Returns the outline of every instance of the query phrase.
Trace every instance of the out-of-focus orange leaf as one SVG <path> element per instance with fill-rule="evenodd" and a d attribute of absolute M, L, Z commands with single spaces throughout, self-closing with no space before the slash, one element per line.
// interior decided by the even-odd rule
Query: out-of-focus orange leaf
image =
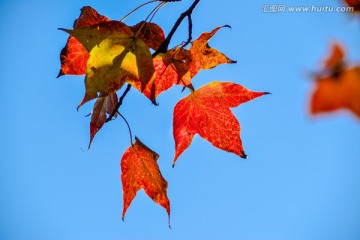
<path fill-rule="evenodd" d="M 98 97 L 98 98 L 95 103 L 93 110 L 91 114 L 90 131 L 90 136 L 89 149 L 90 147 L 92 142 L 97 132 L 101 129 L 104 124 L 106 120 L 107 116 L 106 114 L 111 114 L 115 108 L 118 102 L 117 94 L 115 93 L 102 97 Z"/>
<path fill-rule="evenodd" d="M 61 67 L 58 77 L 68 74 L 73 75 L 81 75 L 85 74 L 86 68 L 86 64 L 89 58 L 89 54 L 87 50 L 83 46 L 75 37 L 71 36 L 70 35 L 65 46 L 62 50 L 60 55 Z M 74 29 L 82 28 L 88 26 L 101 23 L 101 22 L 110 21 L 107 17 L 101 15 L 94 9 L 88 6 L 86 6 L 81 9 L 80 17 L 74 22 Z"/>
<path fill-rule="evenodd" d="M 335 69 L 342 68 L 344 63 L 344 57 L 345 55 L 344 50 L 341 45 L 335 42 L 333 44 L 330 56 L 326 59 L 324 63 L 324 67 L 325 71 L 332 71 Z"/>
<path fill-rule="evenodd" d="M 191 78 L 197 74 L 201 69 L 205 70 L 213 68 L 220 64 L 229 63 L 235 63 L 237 62 L 230 59 L 222 53 L 208 45 L 208 41 L 215 35 L 217 31 L 223 27 L 231 27 L 226 25 L 221 27 L 217 27 L 209 33 L 206 32 L 201 34 L 199 38 L 194 41 L 189 49 L 191 53 L 191 61 L 188 62 L 188 65 L 191 76 Z"/>
<path fill-rule="evenodd" d="M 161 27 L 154 23 L 149 23 L 143 21 L 129 28 L 133 31 L 133 32 L 135 36 L 144 41 L 145 44 L 150 48 L 157 50 L 165 39 L 164 31 L 163 31 Z"/>
<path fill-rule="evenodd" d="M 85 82 L 86 92 L 83 100 L 79 105 L 79 107 L 88 101 L 97 97 L 99 92 L 101 96 L 106 96 L 113 93 L 122 87 L 126 81 L 142 92 L 145 90 L 146 85 L 155 79 L 155 70 L 153 64 L 152 57 L 149 49 L 143 41 L 135 37 L 131 29 L 123 23 L 118 21 L 109 21 L 103 23 L 78 29 L 70 30 L 62 29 L 77 38 L 90 53 L 90 57 L 87 63 Z"/>
<path fill-rule="evenodd" d="M 161 174 L 157 162 L 159 155 L 145 145 L 136 137 L 136 142 L 125 151 L 121 160 L 121 172 L 122 170 L 121 178 L 123 189 L 123 198 L 124 204 L 122 218 L 124 219 L 126 212 L 132 201 L 135 197 L 138 190 L 144 189 L 145 193 L 158 204 L 166 209 L 166 210 L 170 219 L 170 202 L 167 196 L 167 188 L 168 184 Z"/>
<path fill-rule="evenodd" d="M 310 104 L 310 112 L 314 115 L 321 113 L 326 113 L 336 111 L 342 109 L 346 109 L 351 111 L 358 117 L 360 118 L 360 65 L 350 66 L 344 61 L 345 52 L 343 48 L 339 43 L 334 43 L 329 57 L 325 60 L 324 67 L 319 74 L 315 76 L 315 87 L 312 94 Z"/>
<path fill-rule="evenodd" d="M 268 93 L 266 92 L 253 92 L 240 85 L 229 82 L 212 82 L 200 88 L 178 102 L 174 109 L 173 124 L 173 131 L 175 142 L 175 156 L 173 162 L 174 165 L 179 156 L 189 147 L 195 134 L 199 134 L 203 138 L 210 142 L 214 146 L 223 150 L 234 153 L 243 158 L 247 157 L 244 151 L 240 137 L 240 124 L 232 113 L 230 109 L 253 99 Z"/>
<path fill-rule="evenodd" d="M 360 119 L 360 66 L 356 66 L 351 68 L 345 69 L 335 78 L 331 76 L 323 77 L 318 77 L 316 80 L 316 86 L 311 99 L 311 113 L 313 114 L 326 113 L 342 109 L 347 109 L 354 113 Z"/>

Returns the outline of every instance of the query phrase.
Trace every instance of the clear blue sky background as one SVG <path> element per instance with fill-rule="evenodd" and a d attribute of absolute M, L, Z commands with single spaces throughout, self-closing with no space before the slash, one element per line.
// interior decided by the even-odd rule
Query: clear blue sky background
<path fill-rule="evenodd" d="M 76 107 L 84 95 L 83 77 L 63 77 L 56 79 L 59 69 L 59 54 L 68 36 L 56 28 L 71 28 L 83 5 L 90 5 L 111 19 L 119 19 L 144 1 L 97 1 L 2 0 L 0 4 L 0 67 L 1 71 L 0 90 L 0 240 L 24 240 L 169 239 L 173 240 L 194 239 L 297 240 L 360 240 L 360 121 L 346 112 L 313 118 L 308 115 L 308 98 L 313 84 L 309 77 L 328 51 L 330 42 L 337 39 L 347 46 L 349 61 L 360 61 L 360 21 L 345 13 L 261 13 L 263 4 L 285 4 L 289 6 L 340 6 L 340 1 L 316 0 L 201 1 L 193 15 L 193 31 L 194 37 L 219 25 L 230 24 L 233 30 L 223 29 L 209 43 L 239 62 L 234 65 L 223 65 L 211 71 L 202 71 L 194 80 L 194 86 L 198 87 L 214 80 L 236 82 L 256 91 L 271 91 L 273 95 L 260 98 L 233 109 L 242 126 L 241 136 L 249 159 L 245 160 L 212 147 L 209 143 L 199 137 L 195 138 L 190 148 L 180 157 L 175 168 L 170 168 L 174 152 L 172 132 L 172 111 L 175 104 L 188 93 L 177 86 L 159 97 L 160 106 L 156 107 L 133 89 L 126 98 L 121 110 L 130 123 L 134 133 L 145 143 L 160 154 L 159 164 L 163 175 L 169 183 L 168 194 L 171 201 L 171 231 L 167 226 L 167 212 L 140 191 L 127 212 L 125 222 L 121 222 L 122 200 L 119 160 L 129 144 L 127 128 L 121 119 L 108 123 L 96 137 L 91 150 L 84 152 L 89 140 L 89 118 L 82 117 L 92 110 L 89 103 L 77 112 Z M 186 0 L 180 3 L 167 4 L 154 19 L 168 32 L 180 13 L 193 2 Z M 130 16 L 125 22 L 131 25 L 143 19 L 154 5 Z M 186 39 L 186 22 L 173 39 L 172 46 Z"/>

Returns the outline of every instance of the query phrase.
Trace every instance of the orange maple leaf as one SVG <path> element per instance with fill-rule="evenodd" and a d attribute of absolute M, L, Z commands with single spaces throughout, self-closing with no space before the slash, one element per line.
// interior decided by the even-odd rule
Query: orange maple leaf
<path fill-rule="evenodd" d="M 188 67 L 191 75 L 191 78 L 195 76 L 201 69 L 205 70 L 213 68 L 220 64 L 229 63 L 236 63 L 236 61 L 230 59 L 222 53 L 208 45 L 208 41 L 216 34 L 218 30 L 224 27 L 231 27 L 226 25 L 221 27 L 217 27 L 212 31 L 210 33 L 206 32 L 201 34 L 199 38 L 194 41 L 189 49 L 191 53 L 191 59 L 188 63 Z"/>
<path fill-rule="evenodd" d="M 168 184 L 161 174 L 157 162 L 159 155 L 142 143 L 139 139 L 135 137 L 136 142 L 126 150 L 121 159 L 121 172 L 122 170 L 121 178 L 123 189 L 123 196 L 124 206 L 122 215 L 122 219 L 124 219 L 126 212 L 132 201 L 135 197 L 138 190 L 144 189 L 145 192 L 150 198 L 161 206 L 164 207 L 168 214 L 170 220 L 170 202 L 167 196 L 167 188 Z"/>
<path fill-rule="evenodd" d="M 177 47 L 165 53 L 160 53 L 153 59 L 156 73 L 156 77 L 152 85 L 148 85 L 148 86 L 144 93 L 148 98 L 152 97 L 156 97 L 176 84 L 193 89 L 191 82 L 192 79 L 201 69 L 206 70 L 213 68 L 221 64 L 230 63 L 235 63 L 237 62 L 230 59 L 222 53 L 208 45 L 208 41 L 216 34 L 218 30 L 224 27 L 231 27 L 227 25 L 221 27 L 217 27 L 209 33 L 207 32 L 201 34 L 199 38 L 195 40 L 189 50 L 183 48 Z M 152 93 L 155 96 L 151 96 Z"/>
<path fill-rule="evenodd" d="M 321 113 L 327 113 L 343 109 L 347 109 L 354 113 L 358 117 L 360 118 L 360 65 L 353 66 L 349 66 L 344 60 L 345 53 L 343 48 L 337 43 L 333 44 L 331 54 L 325 61 L 324 68 L 319 75 L 315 76 L 315 83 L 316 85 L 311 96 L 310 109 L 311 114 L 315 115 Z"/>
<path fill-rule="evenodd" d="M 336 77 L 331 76 L 325 77 L 318 77 L 316 80 L 316 86 L 311 98 L 311 113 L 315 115 L 321 113 L 326 113 L 336 111 L 336 110 L 347 109 L 354 113 L 360 119 L 360 66 L 356 66 L 351 68 L 345 69 Z"/>
<path fill-rule="evenodd" d="M 67 42 L 65 46 L 62 50 L 60 55 L 61 67 L 58 77 L 69 74 L 72 75 L 81 75 L 85 74 L 86 69 L 86 65 L 89 58 L 89 53 L 79 41 L 73 36 L 69 36 Z M 101 15 L 94 9 L 88 6 L 84 6 L 86 7 L 81 8 L 81 12 L 79 17 L 74 23 L 73 28 L 76 29 L 101 23 L 101 22 L 110 21 L 107 17 Z"/>
<path fill-rule="evenodd" d="M 173 131 L 175 142 L 175 154 L 173 162 L 173 166 L 178 158 L 190 145 L 195 134 L 199 134 L 203 138 L 210 142 L 214 146 L 223 150 L 234 153 L 243 158 L 247 157 L 244 151 L 240 137 L 240 124 L 232 113 L 230 109 L 255 98 L 268 94 L 267 92 L 253 92 L 240 85 L 229 82 L 212 82 L 200 88 L 178 102 L 174 108 L 173 125 Z"/>

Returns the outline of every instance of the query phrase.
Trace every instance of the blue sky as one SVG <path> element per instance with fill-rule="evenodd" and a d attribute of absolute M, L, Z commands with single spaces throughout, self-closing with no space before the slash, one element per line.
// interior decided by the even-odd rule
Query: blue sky
<path fill-rule="evenodd" d="M 76 107 L 84 95 L 83 77 L 66 76 L 56 79 L 59 69 L 59 54 L 69 35 L 56 28 L 71 28 L 83 5 L 90 5 L 111 19 L 119 19 L 144 1 L 76 1 L 14 0 L 0 2 L 1 97 L 0 113 L 0 239 L 10 240 L 147 239 L 236 239 L 259 240 L 360 240 L 360 121 L 347 112 L 317 117 L 309 116 L 307 106 L 312 83 L 309 77 L 327 53 L 331 42 L 337 39 L 347 47 L 349 61 L 360 61 L 360 20 L 345 13 L 290 13 L 265 13 L 260 10 L 267 4 L 283 4 L 287 6 L 340 6 L 340 2 L 327 0 L 267 1 L 201 1 L 193 14 L 193 34 L 195 38 L 203 32 L 225 24 L 231 25 L 232 29 L 221 29 L 209 44 L 225 53 L 229 58 L 237 60 L 237 64 L 220 66 L 210 71 L 203 71 L 192 80 L 196 88 L 214 80 L 235 82 L 257 91 L 270 91 L 272 95 L 262 97 L 232 110 L 241 123 L 243 144 L 249 159 L 245 160 L 212 147 L 209 143 L 197 136 L 191 146 L 178 160 L 175 169 L 171 168 L 174 149 L 172 130 L 172 113 L 174 105 L 188 93 L 177 86 L 158 98 L 160 104 L 157 108 L 133 89 L 125 99 L 122 110 L 131 125 L 134 134 L 160 155 L 159 164 L 163 175 L 169 183 L 168 193 L 171 203 L 171 224 L 173 229 L 168 229 L 166 212 L 140 191 L 127 212 L 125 222 L 121 222 L 122 198 L 119 163 L 122 155 L 129 145 L 127 128 L 121 119 L 108 123 L 96 136 L 90 151 L 85 151 L 89 138 L 89 118 L 82 117 L 91 111 L 91 104 L 87 104 L 77 112 Z M 193 1 L 167 4 L 153 19 L 168 32 L 177 18 Z M 132 25 L 143 19 L 154 5 L 130 16 L 125 22 Z M 186 23 L 171 41 L 172 47 L 186 40 Z"/>

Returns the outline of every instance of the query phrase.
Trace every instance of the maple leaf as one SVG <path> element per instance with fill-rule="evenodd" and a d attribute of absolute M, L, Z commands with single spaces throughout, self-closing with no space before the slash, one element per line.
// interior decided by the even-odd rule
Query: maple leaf
<path fill-rule="evenodd" d="M 170 220 L 170 202 L 167 196 L 167 188 L 168 184 L 161 174 L 157 162 L 159 155 L 142 143 L 139 139 L 135 137 L 136 142 L 126 150 L 121 159 L 121 172 L 122 170 L 121 178 L 123 189 L 123 198 L 124 204 L 122 216 L 122 219 L 124 219 L 126 212 L 132 201 L 135 197 L 138 190 L 144 189 L 145 193 L 154 201 L 164 208 L 167 212 Z"/>
<path fill-rule="evenodd" d="M 99 92 L 101 96 L 106 96 L 118 90 L 127 82 L 132 85 L 141 92 L 145 89 L 146 85 L 155 79 L 155 72 L 150 51 L 144 42 L 138 38 L 134 37 L 133 33 L 130 28 L 123 23 L 118 21 L 109 21 L 91 26 L 73 30 L 61 29 L 76 37 L 90 54 L 90 57 L 87 63 L 85 82 L 85 86 L 86 90 L 84 98 L 78 107 L 82 106 L 86 102 L 97 97 Z"/>
<path fill-rule="evenodd" d="M 331 53 L 327 59 L 325 59 L 324 63 L 324 67 L 323 74 L 328 74 L 333 75 L 337 72 L 342 70 L 345 64 L 344 60 L 345 54 L 343 47 L 338 43 L 334 42 L 336 43 L 333 43 Z"/>
<path fill-rule="evenodd" d="M 143 21 L 135 25 L 130 27 L 134 34 L 136 36 L 140 39 L 143 40 L 146 45 L 150 48 L 157 50 L 165 39 L 164 31 L 163 31 L 161 27 L 154 23 L 151 23 Z"/>
<path fill-rule="evenodd" d="M 97 132 L 101 129 L 104 124 L 106 120 L 107 116 L 106 114 L 111 114 L 115 108 L 118 102 L 117 94 L 115 93 L 114 93 L 107 96 L 102 97 L 98 97 L 98 98 L 95 103 L 94 106 L 93 110 L 91 114 L 90 131 L 90 140 L 88 148 L 90 148 L 92 142 Z"/>
<path fill-rule="evenodd" d="M 189 51 L 181 48 L 176 48 L 165 53 L 160 53 L 156 55 L 153 59 L 153 63 L 155 68 L 156 76 L 153 82 L 147 86 L 143 93 L 146 96 L 150 99 L 154 99 L 158 97 L 162 92 L 167 90 L 176 84 L 183 86 L 188 86 L 192 89 L 190 74 L 187 65 L 184 60 L 188 59 L 191 55 Z"/>
<path fill-rule="evenodd" d="M 313 92 L 311 99 L 311 113 L 315 115 L 321 113 L 325 113 L 334 111 L 342 109 L 347 109 L 351 111 L 360 119 L 360 66 L 350 67 L 352 68 L 345 69 L 336 77 L 331 76 L 321 77 L 316 78 L 316 86 Z"/>
<path fill-rule="evenodd" d="M 229 82 L 212 82 L 200 88 L 178 102 L 174 108 L 173 125 L 173 131 L 175 142 L 175 156 L 173 162 L 173 166 L 178 158 L 190 145 L 195 134 L 199 134 L 203 138 L 210 142 L 214 146 L 223 150 L 234 153 L 243 158 L 247 157 L 244 151 L 240 137 L 240 124 L 232 113 L 230 109 L 255 98 L 268 94 L 268 92 L 253 92 L 240 85 Z"/>
<path fill-rule="evenodd" d="M 201 69 L 205 70 L 213 68 L 220 64 L 229 63 L 235 63 L 237 62 L 230 59 L 222 53 L 208 45 L 208 41 L 215 35 L 218 30 L 224 27 L 231 27 L 226 25 L 221 27 L 217 27 L 212 31 L 210 33 L 206 32 L 201 34 L 200 37 L 193 42 L 189 50 L 190 50 L 192 58 L 188 63 L 189 70 L 191 74 L 191 78 L 196 75 L 199 71 Z"/>
<path fill-rule="evenodd" d="M 176 84 L 180 85 L 181 86 L 188 87 L 192 90 L 194 90 L 191 84 L 191 74 L 190 74 L 187 62 L 191 60 L 192 56 L 190 51 L 183 48 L 177 47 L 173 49 L 168 51 L 173 61 L 173 63 L 177 71 L 178 77 Z"/>
<path fill-rule="evenodd" d="M 345 52 L 342 46 L 338 43 L 334 43 L 329 57 L 325 60 L 323 69 L 319 75 L 315 76 L 315 83 L 316 85 L 311 97 L 310 108 L 311 114 L 315 115 L 321 113 L 336 111 L 342 109 L 347 109 L 353 112 L 358 117 L 360 117 L 360 65 L 349 67 L 345 60 Z"/>
<path fill-rule="evenodd" d="M 87 50 L 83 46 L 75 37 L 69 35 L 67 42 L 65 46 L 62 50 L 60 54 L 61 68 L 58 77 L 68 74 L 75 75 L 81 75 L 85 74 L 86 68 L 86 64 L 89 58 L 89 54 Z M 110 21 L 107 17 L 101 15 L 94 9 L 88 6 L 86 6 L 81 9 L 80 17 L 74 22 L 73 28 L 76 29 L 101 23 L 101 22 Z"/>

